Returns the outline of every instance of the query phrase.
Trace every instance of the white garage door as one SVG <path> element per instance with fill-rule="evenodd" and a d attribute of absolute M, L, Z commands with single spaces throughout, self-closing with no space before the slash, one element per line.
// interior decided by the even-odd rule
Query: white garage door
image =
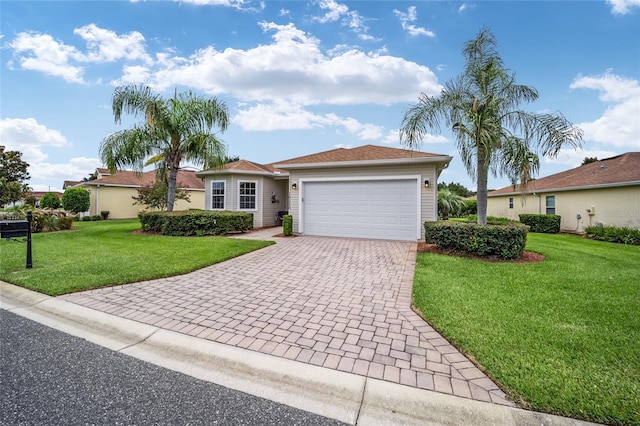
<path fill-rule="evenodd" d="M 417 180 L 386 180 L 323 182 L 305 182 L 303 190 L 303 232 L 307 235 L 330 236 L 416 241 L 417 237 Z"/>

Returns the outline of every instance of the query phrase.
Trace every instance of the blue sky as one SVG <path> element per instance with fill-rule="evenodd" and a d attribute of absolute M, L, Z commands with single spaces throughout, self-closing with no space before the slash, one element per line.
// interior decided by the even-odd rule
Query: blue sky
<path fill-rule="evenodd" d="M 640 0 L 576 1 L 267 1 L 233 0 L 146 1 L 0 1 L 1 104 L 0 143 L 10 150 L 20 150 L 30 164 L 31 186 L 36 190 L 60 190 L 64 180 L 78 180 L 100 167 L 99 144 L 105 136 L 135 122 L 130 118 L 115 126 L 109 102 L 115 85 L 145 83 L 169 97 L 176 88 L 219 98 L 228 104 L 232 119 L 229 129 L 222 135 L 230 154 L 262 164 L 336 148 L 375 144 L 400 148 L 398 132 L 403 113 L 423 93 L 437 95 L 442 85 L 462 71 L 461 49 L 484 25 L 494 31 L 505 65 L 516 73 L 518 82 L 537 88 L 540 99 L 524 108 L 530 111 L 560 111 L 585 131 L 583 151 L 564 150 L 556 160 L 543 159 L 540 177 L 579 165 L 585 156 L 607 157 L 640 149 Z M 451 134 L 446 129 L 425 139 L 421 151 L 453 155 L 454 160 L 439 180 L 476 188 L 459 160 Z M 509 185 L 506 179 L 490 177 L 490 189 Z"/>

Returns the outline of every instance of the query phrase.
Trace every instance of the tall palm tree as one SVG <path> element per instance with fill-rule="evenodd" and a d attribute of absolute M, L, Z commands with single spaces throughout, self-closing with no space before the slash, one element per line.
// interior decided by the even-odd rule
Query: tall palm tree
<path fill-rule="evenodd" d="M 409 108 L 404 114 L 400 131 L 400 141 L 411 149 L 418 147 L 431 128 L 439 132 L 441 120 L 452 130 L 462 160 L 469 175 L 477 181 L 478 224 L 486 224 L 488 170 L 495 176 L 507 176 L 514 185 L 519 182 L 525 187 L 539 170 L 539 153 L 549 158 L 555 157 L 564 146 L 579 147 L 582 141 L 582 131 L 567 120 L 562 114 L 532 113 L 519 109 L 521 104 L 535 101 L 539 94 L 534 88 L 517 84 L 514 74 L 510 74 L 496 50 L 496 39 L 490 30 L 482 28 L 476 38 L 467 42 L 463 50 L 463 55 L 466 61 L 464 72 L 456 78 L 446 83 L 439 96 L 433 97 L 422 93 L 417 103 Z"/>
<path fill-rule="evenodd" d="M 129 85 L 117 87 L 112 95 L 112 108 L 116 124 L 120 124 L 123 113 L 144 117 L 144 121 L 135 125 L 130 129 L 122 130 L 109 135 L 100 143 L 100 158 L 112 172 L 119 167 L 130 167 L 139 172 L 149 163 L 155 163 L 160 176 L 166 179 L 168 184 L 167 210 L 172 212 L 175 200 L 177 173 L 183 160 L 209 168 L 221 163 L 226 153 L 225 144 L 210 130 L 216 126 L 223 133 L 229 125 L 229 117 L 226 103 L 215 98 L 206 98 L 196 95 L 190 91 L 185 93 L 174 93 L 174 98 L 164 99 L 146 86 Z"/>

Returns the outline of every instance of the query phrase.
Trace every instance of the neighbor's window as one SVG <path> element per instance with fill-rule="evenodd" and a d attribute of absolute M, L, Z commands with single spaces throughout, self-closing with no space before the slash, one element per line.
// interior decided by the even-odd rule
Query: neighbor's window
<path fill-rule="evenodd" d="M 225 210 L 225 181 L 212 181 L 212 201 L 211 208 L 216 209 Z"/>
<path fill-rule="evenodd" d="M 256 210 L 256 182 L 240 181 L 239 184 L 239 210 Z"/>
<path fill-rule="evenodd" d="M 555 214 L 555 196 L 546 196 L 546 214 Z"/>
<path fill-rule="evenodd" d="M 514 207 L 514 199 L 515 198 L 511 197 L 509 199 L 509 209 L 513 209 Z"/>

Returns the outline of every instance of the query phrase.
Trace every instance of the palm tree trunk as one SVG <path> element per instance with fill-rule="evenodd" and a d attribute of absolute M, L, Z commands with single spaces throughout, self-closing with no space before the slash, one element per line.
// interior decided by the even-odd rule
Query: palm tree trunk
<path fill-rule="evenodd" d="M 484 150 L 482 147 L 478 147 L 477 158 L 477 223 L 481 225 L 486 225 L 487 217 L 487 196 L 488 174 L 488 168 L 486 162 L 486 158 Z"/>
<path fill-rule="evenodd" d="M 175 200 L 176 189 L 177 183 L 177 177 L 178 167 L 170 167 L 169 171 L 168 184 L 167 210 L 169 212 L 173 211 L 174 204 Z"/>

